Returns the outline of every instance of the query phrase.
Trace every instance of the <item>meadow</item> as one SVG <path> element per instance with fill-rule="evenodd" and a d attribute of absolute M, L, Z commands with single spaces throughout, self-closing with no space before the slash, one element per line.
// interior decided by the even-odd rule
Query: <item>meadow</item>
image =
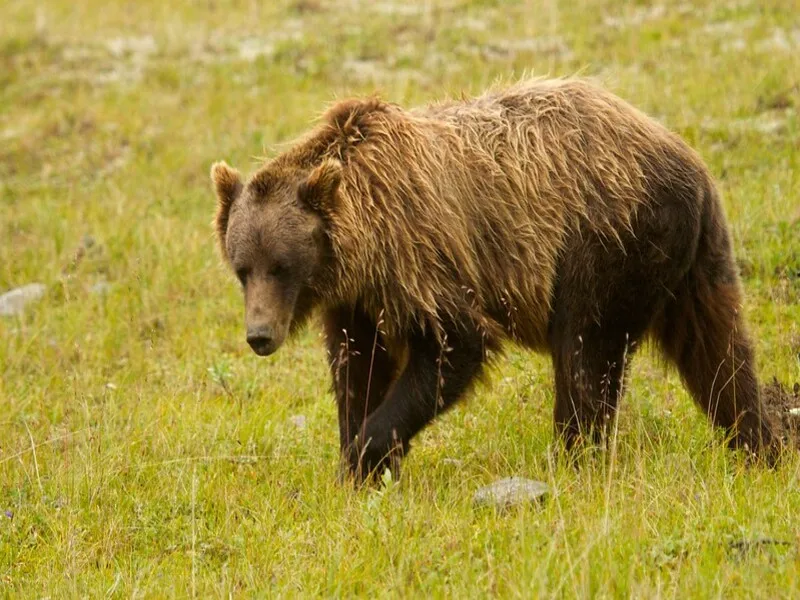
<path fill-rule="evenodd" d="M 552 369 L 548 358 L 512 348 L 468 399 L 420 435 L 398 481 L 360 491 L 338 483 L 338 430 L 323 346 L 315 324 L 267 360 L 255 356 L 245 344 L 241 293 L 216 251 L 211 223 L 215 202 L 207 173 L 214 160 L 224 159 L 248 173 L 307 129 L 333 99 L 378 91 L 384 98 L 410 106 L 529 75 L 590 75 L 683 136 L 706 159 L 722 190 L 747 297 L 745 310 L 758 350 L 759 376 L 791 384 L 800 380 L 800 9 L 797 0 L 650 1 L 352 0 L 211 0 L 195 3 L 3 0 L 0 21 L 0 293 L 36 281 L 47 286 L 44 296 L 15 317 L 0 317 L 0 593 L 5 597 L 563 597 L 790 598 L 800 591 L 800 456 L 789 453 L 775 470 L 754 466 L 730 450 L 693 404 L 675 373 L 646 348 L 635 358 L 612 444 L 575 468 L 559 459 L 552 445 Z M 471 496 L 481 486 L 510 475 L 542 480 L 552 490 L 543 502 L 508 510 L 474 509 Z"/>

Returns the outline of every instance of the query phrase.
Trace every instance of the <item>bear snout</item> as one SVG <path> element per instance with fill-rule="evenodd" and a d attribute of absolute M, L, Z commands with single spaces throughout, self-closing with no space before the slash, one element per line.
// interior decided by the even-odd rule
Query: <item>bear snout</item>
<path fill-rule="evenodd" d="M 247 328 L 246 338 L 248 343 L 256 354 L 260 356 L 267 356 L 275 352 L 279 345 L 276 341 L 276 337 L 272 328 L 266 325 L 252 327 Z"/>

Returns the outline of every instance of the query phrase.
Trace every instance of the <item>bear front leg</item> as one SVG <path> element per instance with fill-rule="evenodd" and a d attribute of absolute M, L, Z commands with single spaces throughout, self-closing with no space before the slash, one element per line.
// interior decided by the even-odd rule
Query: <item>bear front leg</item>
<path fill-rule="evenodd" d="M 632 354 L 626 334 L 593 327 L 560 341 L 553 354 L 556 388 L 554 419 L 556 436 L 562 440 L 567 451 L 580 448 L 585 440 L 597 444 L 607 439 L 608 430 L 614 423 L 618 404 L 623 388 L 626 363 Z"/>
<path fill-rule="evenodd" d="M 387 466 L 396 472 L 401 457 L 408 452 L 410 440 L 439 413 L 444 412 L 460 398 L 480 373 L 484 359 L 483 337 L 477 332 L 460 330 L 450 331 L 440 344 L 431 333 L 415 335 L 409 342 L 409 358 L 406 367 L 384 401 L 369 416 L 349 452 L 350 469 L 358 482 L 370 476 L 380 476 Z"/>
<path fill-rule="evenodd" d="M 367 415 L 376 409 L 382 402 L 395 376 L 397 369 L 396 362 L 386 349 L 377 324 L 357 307 L 340 307 L 327 311 L 324 316 L 324 326 L 334 390 L 337 402 L 340 436 L 340 447 L 343 452 L 349 448 L 356 435 L 363 426 Z"/>

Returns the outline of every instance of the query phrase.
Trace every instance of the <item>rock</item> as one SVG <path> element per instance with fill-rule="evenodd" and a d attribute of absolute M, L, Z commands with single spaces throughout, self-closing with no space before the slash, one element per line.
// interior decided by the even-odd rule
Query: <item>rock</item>
<path fill-rule="evenodd" d="M 81 240 L 81 247 L 87 250 L 95 246 L 96 245 L 96 241 L 94 237 L 88 234 L 84 234 Z"/>
<path fill-rule="evenodd" d="M 299 429 L 305 429 L 306 425 L 306 417 L 303 415 L 292 415 L 289 420 L 293 425 Z"/>
<path fill-rule="evenodd" d="M 494 506 L 501 509 L 533 502 L 540 500 L 549 493 L 549 487 L 543 482 L 517 477 L 512 477 L 499 480 L 476 491 L 473 497 L 473 505 L 477 507 L 486 506 Z"/>
<path fill-rule="evenodd" d="M 796 408 L 792 408 L 788 410 L 789 415 L 796 418 L 800 418 L 800 407 Z"/>
<path fill-rule="evenodd" d="M 105 281 L 100 281 L 90 286 L 90 292 L 95 295 L 105 295 L 109 292 L 111 288 L 111 284 Z"/>
<path fill-rule="evenodd" d="M 45 285 L 38 283 L 33 283 L 11 290 L 0 297 L 0 315 L 5 316 L 14 316 L 22 313 L 25 305 L 41 298 L 44 294 L 46 289 Z"/>

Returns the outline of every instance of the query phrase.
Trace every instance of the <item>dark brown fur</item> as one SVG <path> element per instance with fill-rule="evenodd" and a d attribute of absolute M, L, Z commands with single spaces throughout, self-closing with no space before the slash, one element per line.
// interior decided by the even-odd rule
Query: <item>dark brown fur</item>
<path fill-rule="evenodd" d="M 236 173 L 221 163 L 212 172 L 220 200 L 216 227 L 223 253 L 245 285 L 248 340 L 259 354 L 270 354 L 316 305 L 322 309 L 339 411 L 341 446 L 354 473 L 375 468 L 408 451 L 410 439 L 436 415 L 456 402 L 480 375 L 488 349 L 499 349 L 504 338 L 552 354 L 556 378 L 555 428 L 569 448 L 588 433 L 597 438 L 614 415 L 623 386 L 625 364 L 648 332 L 677 366 L 690 392 L 714 422 L 729 431 L 734 446 L 774 448 L 773 435 L 762 416 L 752 350 L 741 317 L 741 293 L 721 204 L 709 174 L 699 157 L 675 135 L 605 90 L 580 80 L 534 80 L 468 100 L 408 111 L 376 99 L 344 101 L 331 108 L 316 129 L 287 152 L 268 163 L 243 187 Z"/>

